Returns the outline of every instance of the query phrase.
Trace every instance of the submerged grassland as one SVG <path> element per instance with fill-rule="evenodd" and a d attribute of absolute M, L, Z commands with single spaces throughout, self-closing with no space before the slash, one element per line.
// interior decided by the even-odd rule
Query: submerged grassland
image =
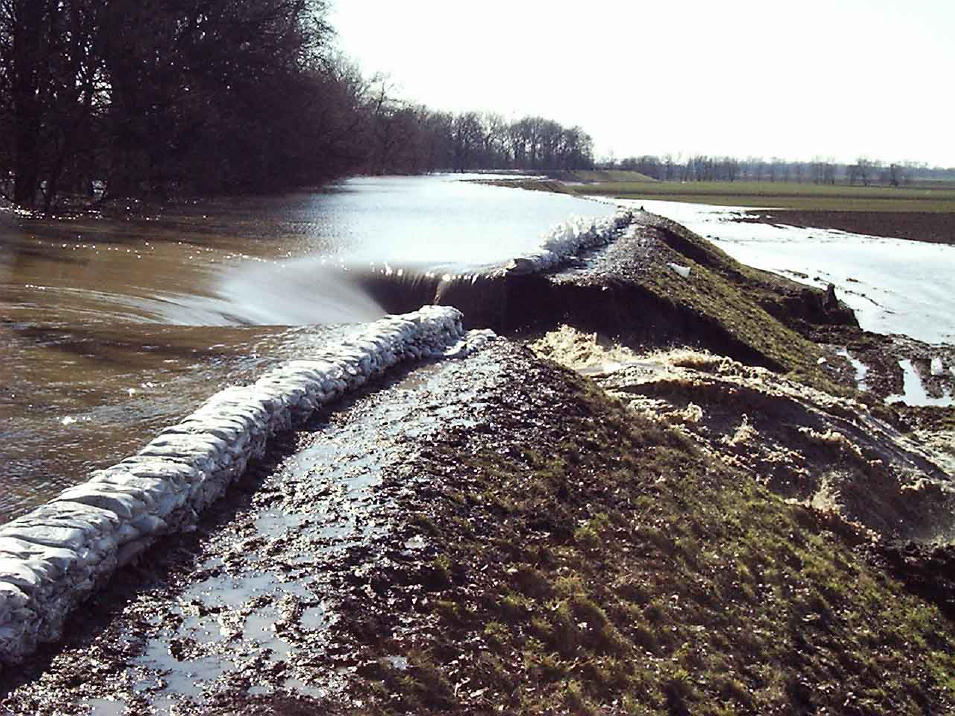
<path fill-rule="evenodd" d="M 863 234 L 951 244 L 955 239 L 955 185 L 951 182 L 927 182 L 899 187 L 818 184 L 793 182 L 743 181 L 680 182 L 655 180 L 635 172 L 615 171 L 580 171 L 557 173 L 547 179 L 508 180 L 488 183 L 583 196 L 602 196 L 622 199 L 671 201 L 759 209 L 764 211 L 743 213 L 737 220 L 806 227 L 829 228 Z"/>

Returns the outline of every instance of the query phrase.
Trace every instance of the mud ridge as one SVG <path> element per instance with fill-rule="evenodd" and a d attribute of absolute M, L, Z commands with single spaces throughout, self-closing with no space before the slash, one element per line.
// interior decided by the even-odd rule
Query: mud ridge
<path fill-rule="evenodd" d="M 229 388 L 219 392 L 179 424 L 165 430 L 135 455 L 112 467 L 94 472 L 89 481 L 68 489 L 48 503 L 0 527 L 0 663 L 18 663 L 41 643 L 59 640 L 67 615 L 106 583 L 116 570 L 137 560 L 160 536 L 192 529 L 200 513 L 219 498 L 231 482 L 243 473 L 250 459 L 263 455 L 268 439 L 308 419 L 313 412 L 400 363 L 442 353 L 463 336 L 460 313 L 454 309 L 426 306 L 415 313 L 390 317 L 368 327 L 363 334 L 327 352 L 274 369 L 251 386 Z M 488 337 L 477 333 L 450 351 L 462 354 Z"/>

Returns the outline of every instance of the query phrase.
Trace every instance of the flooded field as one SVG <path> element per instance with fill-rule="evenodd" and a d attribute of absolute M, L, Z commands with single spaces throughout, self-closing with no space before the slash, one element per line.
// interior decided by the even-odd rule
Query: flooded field
<path fill-rule="evenodd" d="M 95 217 L 47 221 L 26 219 L 6 211 L 0 213 L 0 362 L 0 523 L 84 478 L 88 470 L 117 461 L 162 427 L 226 384 L 247 381 L 269 364 L 302 354 L 355 324 L 380 317 L 382 308 L 347 280 L 348 270 L 374 262 L 397 266 L 468 267 L 499 263 L 535 246 L 542 231 L 573 214 L 608 214 L 611 208 L 569 197 L 483 186 L 449 177 L 353 179 L 323 191 L 181 204 L 153 212 L 141 208 L 119 218 Z"/>
<path fill-rule="evenodd" d="M 712 241 L 734 258 L 748 265 L 780 273 L 798 281 L 822 288 L 833 282 L 839 297 L 854 310 L 863 329 L 883 334 L 902 334 L 929 343 L 955 344 L 955 300 L 951 288 L 955 283 L 955 246 L 876 237 L 830 229 L 806 228 L 737 221 L 740 217 L 755 210 L 730 207 L 669 201 L 617 200 L 622 204 L 643 206 L 649 211 L 671 218 Z"/>

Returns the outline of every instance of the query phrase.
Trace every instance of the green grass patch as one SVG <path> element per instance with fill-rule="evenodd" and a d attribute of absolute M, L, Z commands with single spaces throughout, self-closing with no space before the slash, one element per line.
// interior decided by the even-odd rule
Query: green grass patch
<path fill-rule="evenodd" d="M 576 170 L 548 173 L 552 178 L 573 182 L 602 183 L 607 182 L 630 183 L 658 183 L 656 179 L 635 171 L 623 170 Z"/>
<path fill-rule="evenodd" d="M 649 232 L 657 231 L 663 245 L 661 252 L 652 253 L 646 260 L 647 265 L 632 279 L 654 294 L 705 317 L 735 340 L 767 359 L 795 379 L 834 393 L 845 392 L 828 379 L 817 363 L 821 354 L 818 346 L 799 332 L 803 326 L 804 294 L 808 289 L 785 278 L 741 264 L 713 244 L 675 222 L 660 218 L 651 222 Z M 684 279 L 666 265 L 670 262 L 691 266 L 690 276 Z"/>
<path fill-rule="evenodd" d="M 570 190 L 578 194 L 611 196 L 630 199 L 645 199 L 702 203 L 731 206 L 839 211 L 875 211 L 949 213 L 955 212 L 955 186 L 872 187 L 771 182 L 670 182 L 620 181 L 612 180 L 597 180 L 593 183 L 571 186 Z"/>

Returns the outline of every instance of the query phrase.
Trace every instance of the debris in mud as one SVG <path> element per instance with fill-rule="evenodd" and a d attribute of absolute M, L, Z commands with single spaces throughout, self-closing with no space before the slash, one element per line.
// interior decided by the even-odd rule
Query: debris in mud
<path fill-rule="evenodd" d="M 627 361 L 607 360 L 606 355 L 618 356 L 621 349 L 563 326 L 558 333 L 546 335 L 532 346 L 543 355 L 593 375 L 602 387 L 643 416 L 664 421 L 691 435 L 704 450 L 740 468 L 785 497 L 828 508 L 884 537 L 928 540 L 949 538 L 955 531 L 955 486 L 950 479 L 955 465 L 952 457 L 916 435 L 906 435 L 851 397 L 834 396 L 767 371 L 712 354 L 678 349 L 637 354 L 629 350 Z"/>
<path fill-rule="evenodd" d="M 689 278 L 691 269 L 687 266 L 685 266 L 671 262 L 670 261 L 667 265 L 678 275 L 685 279 Z"/>

